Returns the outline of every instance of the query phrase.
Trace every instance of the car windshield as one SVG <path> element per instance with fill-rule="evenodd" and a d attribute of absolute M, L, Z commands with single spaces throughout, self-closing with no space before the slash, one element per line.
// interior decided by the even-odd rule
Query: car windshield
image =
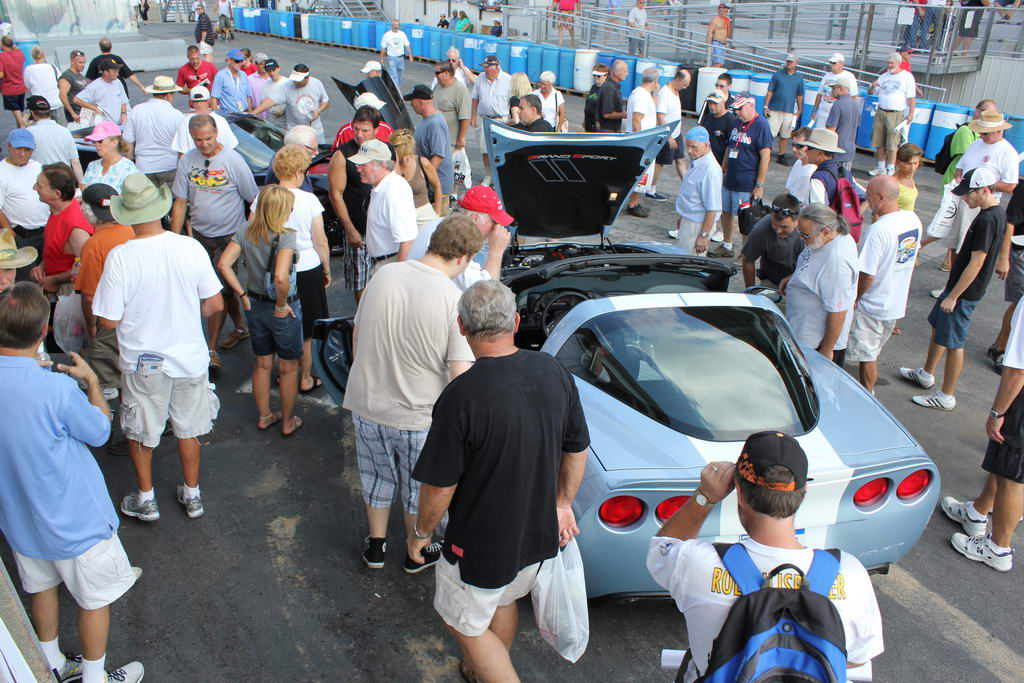
<path fill-rule="evenodd" d="M 573 374 L 639 412 L 679 432 L 696 438 L 718 441 L 742 440 L 754 432 L 770 429 L 796 435 L 809 431 L 817 421 L 818 403 L 807 367 L 795 341 L 777 314 L 763 308 L 705 306 L 614 311 L 595 317 L 580 327 L 558 352 L 557 357 Z"/>
<path fill-rule="evenodd" d="M 238 140 L 235 150 L 241 154 L 251 169 L 256 170 L 266 169 L 270 164 L 275 153 L 284 143 L 284 133 L 276 127 L 258 119 L 246 117 L 241 117 L 231 122 L 232 129 Z"/>

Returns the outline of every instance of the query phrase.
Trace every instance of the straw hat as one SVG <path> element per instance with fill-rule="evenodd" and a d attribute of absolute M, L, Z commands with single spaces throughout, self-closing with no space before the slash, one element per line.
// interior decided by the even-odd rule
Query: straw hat
<path fill-rule="evenodd" d="M 18 248 L 16 244 L 13 230 L 9 229 L 0 230 L 0 269 L 15 269 L 24 267 L 30 265 L 36 261 L 38 253 L 36 249 L 32 247 L 26 247 Z"/>
<path fill-rule="evenodd" d="M 838 136 L 836 132 L 824 128 L 814 129 L 809 138 L 802 143 L 804 146 L 809 147 L 834 154 L 844 153 L 846 151 L 838 146 Z"/>
<path fill-rule="evenodd" d="M 128 175 L 124 180 L 120 196 L 110 197 L 110 210 L 114 220 L 123 225 L 130 226 L 160 220 L 170 211 L 172 200 L 170 189 L 162 183 L 159 189 L 142 173 Z"/>
<path fill-rule="evenodd" d="M 145 92 L 152 94 L 165 94 L 175 92 L 181 92 L 182 90 L 173 79 L 167 76 L 160 75 L 155 77 L 152 85 L 145 88 Z"/>
<path fill-rule="evenodd" d="M 1006 122 L 1002 113 L 997 111 L 983 111 L 978 119 L 972 119 L 968 125 L 970 130 L 977 133 L 982 133 L 1006 130 L 1013 126 Z"/>

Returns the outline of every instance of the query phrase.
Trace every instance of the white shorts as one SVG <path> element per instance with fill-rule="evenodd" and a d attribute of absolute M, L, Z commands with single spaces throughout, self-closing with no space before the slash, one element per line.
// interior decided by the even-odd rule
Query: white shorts
<path fill-rule="evenodd" d="M 882 348 L 889 339 L 897 321 L 893 320 L 877 320 L 862 313 L 859 309 L 855 309 L 849 335 L 845 360 L 853 362 L 875 362 Z"/>
<path fill-rule="evenodd" d="M 498 607 L 508 605 L 530 593 L 537 577 L 541 563 L 535 563 L 522 569 L 508 585 L 495 589 L 483 589 L 464 583 L 461 579 L 458 564 L 450 564 L 443 555 L 435 565 L 436 585 L 434 603 L 435 609 L 446 623 L 461 634 L 472 637 L 479 636 L 487 630 Z"/>
<path fill-rule="evenodd" d="M 213 430 L 213 422 L 219 410 L 219 402 L 206 375 L 193 378 L 172 378 L 160 372 L 149 375 L 134 372 L 122 374 L 121 425 L 126 437 L 149 448 L 157 447 L 169 417 L 175 438 L 188 439 L 204 435 Z"/>
<path fill-rule="evenodd" d="M 787 139 L 791 137 L 793 126 L 795 119 L 795 113 L 769 110 L 768 119 L 772 136 Z"/>
<path fill-rule="evenodd" d="M 27 557 L 15 552 L 14 556 L 24 591 L 30 594 L 39 593 L 64 583 L 78 605 L 85 610 L 95 610 L 111 604 L 133 586 L 136 580 L 129 561 L 116 531 L 110 538 L 99 542 L 79 556 L 70 559 L 53 561 Z"/>

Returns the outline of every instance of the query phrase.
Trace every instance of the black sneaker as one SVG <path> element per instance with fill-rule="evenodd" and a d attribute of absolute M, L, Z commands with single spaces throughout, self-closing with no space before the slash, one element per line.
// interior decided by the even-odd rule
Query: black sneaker
<path fill-rule="evenodd" d="M 1004 352 L 998 349 L 993 343 L 986 351 L 986 355 L 994 364 L 997 360 L 998 356 Z"/>
<path fill-rule="evenodd" d="M 784 166 L 792 166 L 787 156 L 783 154 L 779 154 L 777 157 L 777 163 Z"/>
<path fill-rule="evenodd" d="M 109 440 L 106 449 L 108 455 L 121 457 L 130 455 L 128 440 L 122 437 L 121 439 L 115 440 L 113 439 Z"/>
<path fill-rule="evenodd" d="M 419 564 L 408 555 L 405 559 L 403 567 L 406 574 L 416 574 L 421 572 L 437 563 L 441 554 L 442 546 L 442 542 L 434 542 L 425 547 L 420 551 L 425 561 L 423 564 Z"/>
<path fill-rule="evenodd" d="M 649 210 L 639 204 L 628 207 L 626 212 L 630 215 L 637 217 L 644 218 L 648 217 L 650 214 Z"/>
<path fill-rule="evenodd" d="M 375 569 L 381 569 L 384 565 L 386 546 L 386 539 L 367 537 L 365 541 L 366 547 L 361 557 L 368 568 Z"/>

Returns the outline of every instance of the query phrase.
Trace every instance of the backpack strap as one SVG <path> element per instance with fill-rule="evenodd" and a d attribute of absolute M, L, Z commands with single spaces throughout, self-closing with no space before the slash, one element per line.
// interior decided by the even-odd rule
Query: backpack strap
<path fill-rule="evenodd" d="M 719 544 L 714 544 L 724 566 L 744 595 L 748 595 L 761 589 L 764 581 L 764 576 L 751 559 L 745 547 L 741 543 L 729 544 Z"/>
<path fill-rule="evenodd" d="M 827 597 L 839 573 L 841 552 L 837 549 L 815 549 L 812 563 L 806 574 L 807 587 L 814 592 Z"/>

